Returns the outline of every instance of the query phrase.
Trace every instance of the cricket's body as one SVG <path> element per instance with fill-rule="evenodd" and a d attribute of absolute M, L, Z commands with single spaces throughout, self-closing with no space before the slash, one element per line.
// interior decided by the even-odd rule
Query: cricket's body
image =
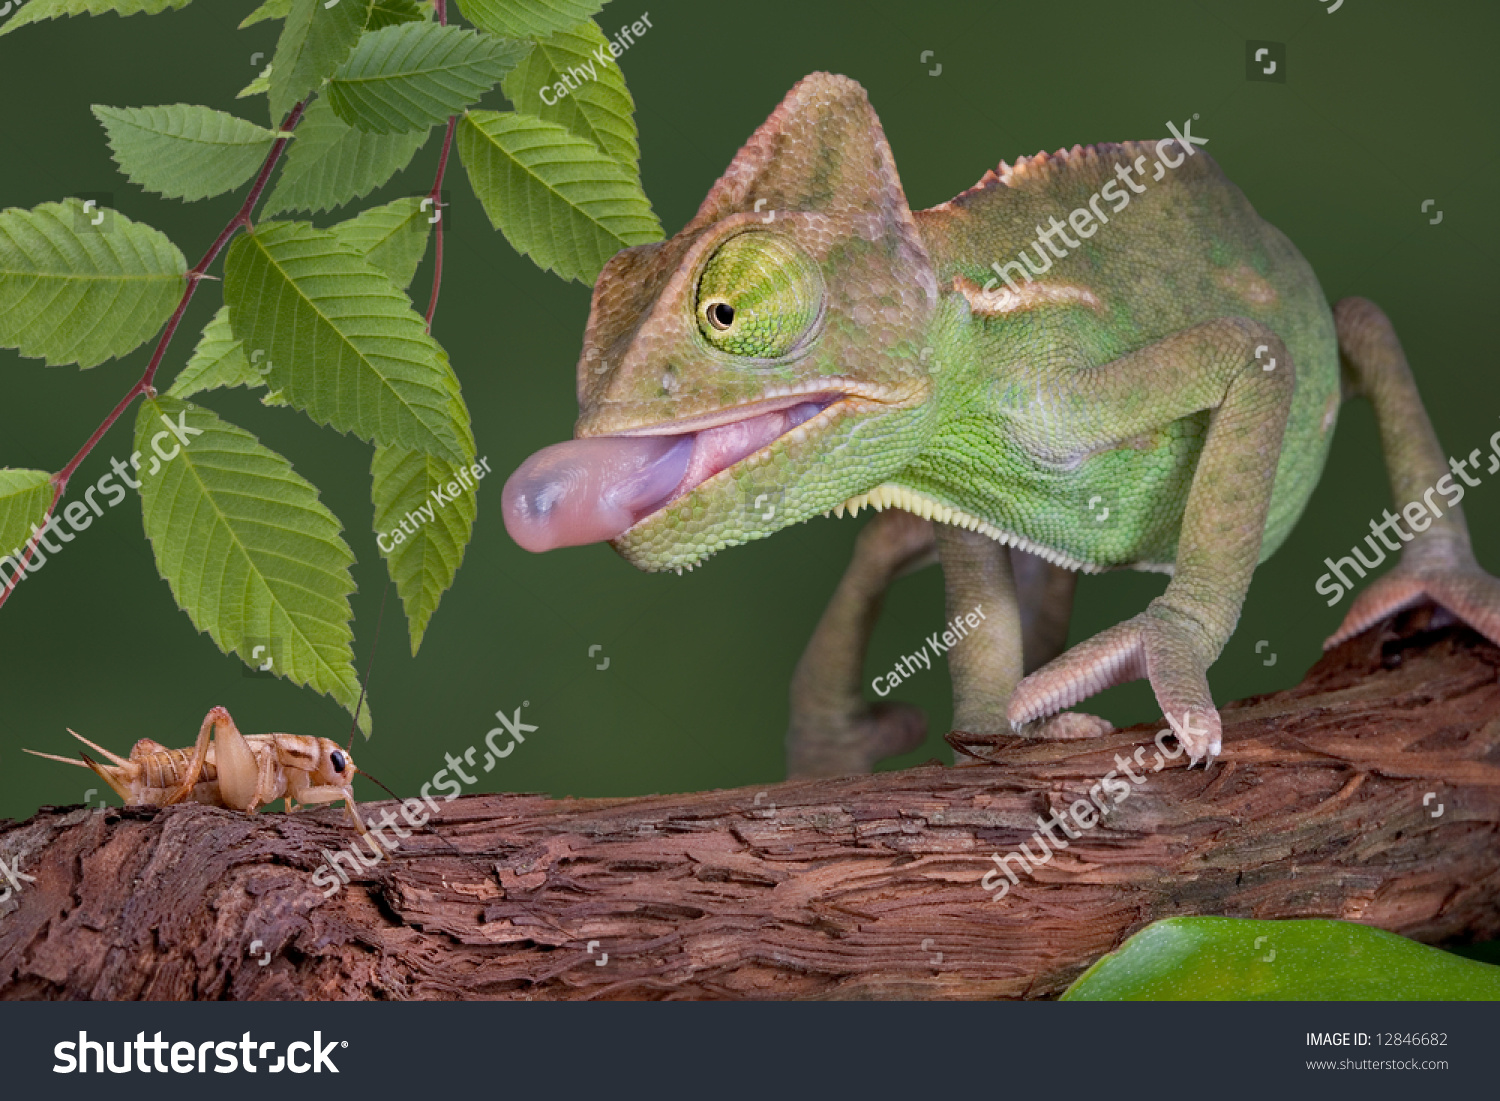
<path fill-rule="evenodd" d="M 193 749 L 171 749 L 151 739 L 139 739 L 125 759 L 69 730 L 81 742 L 112 762 L 105 765 L 84 754 L 81 761 L 26 749 L 32 755 L 91 769 L 120 796 L 126 805 L 164 807 L 187 801 L 249 812 L 282 798 L 289 813 L 299 805 L 344 801 L 353 825 L 365 833 L 353 795 L 352 782 L 356 769 L 347 751 L 328 738 L 280 733 L 245 736 L 239 732 L 227 710 L 216 706 L 206 715 Z"/>
<path fill-rule="evenodd" d="M 678 235 L 617 253 L 598 278 L 578 372 L 577 438 L 534 454 L 507 482 L 503 507 L 512 537 L 532 551 L 606 540 L 642 570 L 689 569 L 716 552 L 823 514 L 877 508 L 793 678 L 789 757 L 795 775 L 847 774 L 921 743 L 926 719 L 906 704 L 862 699 L 864 655 L 885 589 L 898 575 L 936 560 L 944 567 L 947 617 L 974 629 L 945 651 L 954 689 L 954 726 L 972 736 L 1086 737 L 1110 729 L 1105 721 L 1067 709 L 1105 688 L 1144 676 L 1193 762 L 1220 753 L 1222 726 L 1206 677 L 1234 630 L 1256 565 L 1282 544 L 1321 475 L 1343 394 L 1366 398 L 1375 410 L 1395 503 L 1411 526 L 1399 566 L 1365 588 L 1329 646 L 1418 601 L 1435 600 L 1500 644 L 1500 584 L 1476 565 L 1457 497 L 1433 503 L 1452 477 L 1390 322 L 1372 302 L 1346 297 L 1331 310 L 1308 263 L 1221 173 L 1187 123 L 1162 140 L 1093 146 L 1003 164 L 953 200 L 917 213 L 910 210 L 885 136 L 862 88 L 847 78 L 818 72 L 800 82 L 750 139 Z M 1075 572 L 1126 567 L 1170 572 L 1168 587 L 1139 614 L 1065 651 Z"/>
<path fill-rule="evenodd" d="M 1187 494 L 1207 430 L 1209 411 L 1201 410 L 1114 447 L 1045 456 L 1037 446 L 1056 397 L 1049 375 L 1099 367 L 1180 331 L 1221 317 L 1248 317 L 1278 334 L 1291 354 L 1295 383 L 1259 558 L 1269 557 L 1290 530 L 1322 472 L 1339 406 L 1338 349 L 1332 314 L 1312 269 L 1286 237 L 1263 219 L 1202 149 L 1185 156 L 1171 143 L 1161 151 L 1178 165 L 1168 168 L 1154 143 L 1129 142 L 1021 158 L 949 202 L 914 215 L 944 297 L 962 297 L 970 312 L 965 324 L 934 350 L 932 358 L 959 368 L 936 391 L 948 408 L 932 441 L 892 483 L 987 522 L 991 534 L 1071 569 L 1089 572 L 1121 566 L 1172 571 Z M 969 435 L 983 435 L 991 462 L 964 465 L 960 480 L 945 475 Z M 1053 218 L 1063 226 L 1049 250 L 1036 232 Z M 1070 213 L 1082 210 L 1087 238 L 1067 224 Z M 1093 408 L 1088 415 L 1106 425 L 1112 410 Z"/>

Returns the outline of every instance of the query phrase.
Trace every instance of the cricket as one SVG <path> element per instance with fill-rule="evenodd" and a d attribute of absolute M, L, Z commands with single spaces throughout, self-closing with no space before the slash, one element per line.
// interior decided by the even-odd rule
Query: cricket
<path fill-rule="evenodd" d="M 171 749 L 150 738 L 140 738 L 133 747 L 127 760 L 69 729 L 72 736 L 113 763 L 104 765 L 82 752 L 82 760 L 25 749 L 30 755 L 91 769 L 129 805 L 163 808 L 187 801 L 251 813 L 281 798 L 289 814 L 302 806 L 331 803 L 342 799 L 352 823 L 363 835 L 369 832 L 359 815 L 352 785 L 356 769 L 348 750 L 329 738 L 281 733 L 242 735 L 226 708 L 214 707 L 207 713 L 193 749 Z"/>

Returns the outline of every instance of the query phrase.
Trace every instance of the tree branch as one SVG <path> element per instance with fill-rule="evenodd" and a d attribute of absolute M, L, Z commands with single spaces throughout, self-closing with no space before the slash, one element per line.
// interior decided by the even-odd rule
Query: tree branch
<path fill-rule="evenodd" d="M 534 795 L 478 795 L 439 805 L 438 838 L 419 830 L 329 898 L 312 877 L 334 852 L 355 843 L 340 810 L 252 816 L 204 807 L 44 810 L 27 823 L 0 828 L 0 860 L 34 878 L 0 906 L 0 996 L 11 998 L 511 998 L 1047 997 L 1057 995 L 1084 967 L 1150 921 L 1180 914 L 1350 918 L 1432 942 L 1500 936 L 1500 652 L 1465 629 L 1427 630 L 1425 610 L 1404 617 L 1400 633 L 1371 631 L 1326 656 L 1295 689 L 1226 706 L 1224 759 L 1207 772 L 1176 762 L 1151 772 L 1100 822 L 991 902 L 980 878 L 1037 830 L 1037 819 L 1080 799 L 1139 745 L 1149 767 L 1157 726 L 1131 728 L 1096 741 L 1020 742 L 981 748 L 994 762 L 688 795 L 557 801 Z"/>

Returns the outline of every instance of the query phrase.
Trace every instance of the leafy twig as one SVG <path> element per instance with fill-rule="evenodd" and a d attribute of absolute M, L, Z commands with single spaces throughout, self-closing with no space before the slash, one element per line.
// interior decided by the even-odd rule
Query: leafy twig
<path fill-rule="evenodd" d="M 113 409 L 64 468 L 52 476 L 53 497 L 43 518 L 21 559 L 21 574 L 28 568 L 36 546 L 65 491 L 71 477 L 108 431 L 140 395 L 154 393 L 154 378 L 200 281 L 204 278 L 207 270 L 238 230 L 251 224 L 250 217 L 288 140 L 284 135 L 277 139 L 270 150 L 250 191 L 241 207 L 196 266 L 187 273 L 188 282 L 181 299 L 167 323 L 145 372 Z M 295 104 L 279 130 L 288 135 L 301 119 L 306 102 Z M 0 587 L 0 608 L 8 600 L 15 586 Z"/>
<path fill-rule="evenodd" d="M 449 116 L 447 127 L 433 186 L 428 194 L 434 209 L 439 212 L 435 227 L 435 261 L 432 292 L 425 319 L 428 331 L 430 332 L 438 301 L 443 269 L 444 228 L 441 214 L 440 199 L 441 189 L 449 157 L 458 116 Z M 438 23 L 446 26 L 446 0 L 432 0 Z"/>

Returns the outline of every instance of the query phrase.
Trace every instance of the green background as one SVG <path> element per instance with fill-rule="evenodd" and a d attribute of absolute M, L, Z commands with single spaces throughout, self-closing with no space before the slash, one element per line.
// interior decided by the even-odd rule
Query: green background
<path fill-rule="evenodd" d="M 869 89 L 914 209 L 946 201 L 1003 159 L 1089 142 L 1157 138 L 1196 113 L 1194 131 L 1261 212 L 1301 247 L 1332 300 L 1354 293 L 1379 301 L 1394 319 L 1447 452 L 1484 448 L 1500 413 L 1488 327 L 1495 313 L 1497 9 L 1477 2 L 1438 5 L 1348 0 L 1332 15 L 1316 0 L 1245 3 L 892 4 L 764 0 L 744 5 L 618 0 L 598 18 L 607 34 L 649 12 L 652 29 L 620 59 L 637 104 L 645 187 L 670 234 L 684 223 L 737 150 L 797 79 L 818 68 L 849 74 Z M 434 333 L 450 352 L 496 481 L 486 482 L 469 557 L 414 660 L 394 594 L 373 670 L 374 741 L 355 749 L 358 762 L 405 795 L 495 726 L 494 711 L 521 706 L 538 729 L 480 787 L 561 795 L 620 795 L 765 783 L 781 777 L 788 677 L 865 521 L 817 521 L 724 554 L 688 576 L 638 574 L 604 545 L 530 556 L 507 539 L 499 507 L 500 479 L 535 449 L 571 436 L 575 373 L 589 290 L 540 272 L 490 228 L 455 163 L 443 295 Z M 251 678 L 192 628 L 157 573 L 132 495 L 21 587 L 0 614 L 0 815 L 82 800 L 94 777 L 20 755 L 20 746 L 72 753 L 69 726 L 123 753 L 141 735 L 187 746 L 209 706 L 227 705 L 245 732 L 279 730 L 344 737 L 350 719 L 331 701 L 278 679 Z M 255 0 L 204 0 L 162 16 L 80 18 L 37 24 L 0 39 L 0 207 L 27 207 L 81 193 L 112 192 L 117 210 L 164 230 L 193 262 L 238 206 L 238 194 L 189 205 L 147 195 L 118 175 L 88 105 L 210 104 L 265 123 L 265 99 L 233 100 L 273 47 L 276 24 L 234 30 Z M 1289 542 L 1258 572 L 1238 630 L 1211 675 L 1220 702 L 1297 683 L 1350 602 L 1329 609 L 1313 589 L 1325 556 L 1345 554 L 1390 501 L 1369 409 L 1346 409 L 1324 480 Z M 371 529 L 368 447 L 238 391 L 214 392 L 204 402 L 290 458 L 342 520 L 357 556 L 357 659 L 367 661 L 385 574 Z M 144 368 L 151 346 L 86 373 L 0 353 L 0 465 L 59 469 Z M 930 569 L 895 586 L 871 649 L 867 682 L 944 621 L 940 574 Z M 1165 584 L 1160 576 L 1123 573 L 1082 579 L 1072 630 L 1075 642 L 1137 611 Z M 896 765 L 942 756 L 950 709 L 946 671 L 936 666 L 901 687 L 931 718 L 928 744 Z M 1500 476 L 1469 492 L 1464 502 L 1480 561 L 1500 573 Z M 1136 683 L 1087 704 L 1117 722 L 1160 721 L 1148 689 Z M 219 299 L 213 283 L 198 295 L 162 370 L 164 381 L 179 371 Z M 406 171 L 364 204 L 427 191 L 438 154 L 435 135 Z M 1285 83 L 1246 81 L 1248 40 L 1286 43 Z M 130 450 L 128 417 L 85 462 L 74 484 L 79 491 Z M 430 283 L 430 254 L 412 287 L 423 303 Z"/>

